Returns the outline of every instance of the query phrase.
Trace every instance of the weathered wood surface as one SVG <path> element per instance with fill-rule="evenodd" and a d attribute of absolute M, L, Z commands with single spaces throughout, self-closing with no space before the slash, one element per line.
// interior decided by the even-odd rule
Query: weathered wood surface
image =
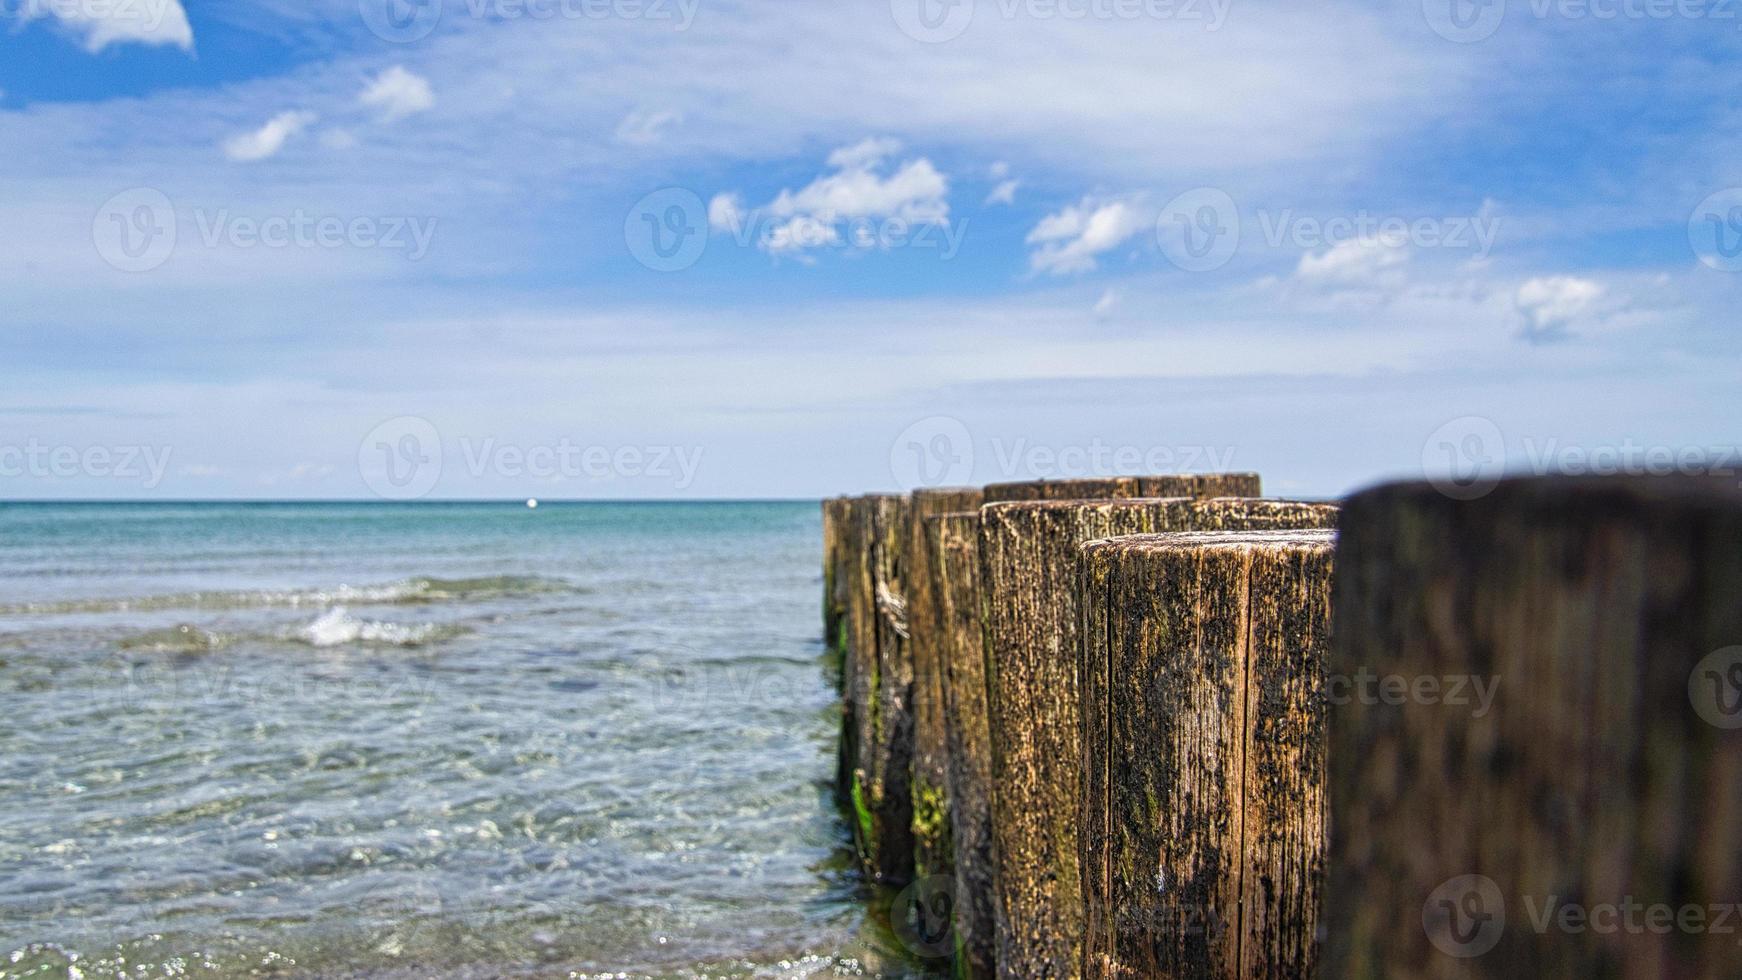
<path fill-rule="evenodd" d="M 845 715 L 853 742 L 847 793 L 855 814 L 854 831 L 859 857 L 868 877 L 895 885 L 911 879 L 913 867 L 911 794 L 909 780 L 913 739 L 911 705 L 912 670 L 901 576 L 909 503 L 905 496 L 877 494 L 855 500 L 853 534 L 857 552 L 848 593 Z"/>
<path fill-rule="evenodd" d="M 957 975 L 979 978 L 995 976 L 995 887 L 997 864 L 991 834 L 991 748 L 985 668 L 985 640 L 981 608 L 978 512 L 930 517 L 923 522 L 935 585 L 940 626 L 950 817 L 953 834 L 953 865 L 957 884 L 954 927 L 957 934 Z"/>
<path fill-rule="evenodd" d="M 1321 689 L 1329 642 L 1334 532 L 1310 530 L 1162 534 L 1089 542 L 1080 563 L 1084 783 L 1080 846 L 1087 923 L 1084 974 L 1090 977 L 1305 977 L 1313 974 L 1324 857 L 1325 707 Z"/>
<path fill-rule="evenodd" d="M 844 629 L 848 580 L 846 565 L 849 554 L 849 537 L 851 529 L 851 499 L 842 497 L 823 500 L 822 505 L 823 570 L 824 579 L 823 600 L 823 638 L 830 648 L 840 653 L 845 649 Z"/>
<path fill-rule="evenodd" d="M 1358 687 L 1331 707 L 1331 845 L 1327 892 L 1327 977 L 1738 977 L 1742 970 L 1736 930 L 1718 935 L 1714 909 L 1742 898 L 1742 731 L 1720 726 L 1742 721 L 1741 651 L 1727 650 L 1742 639 L 1742 504 L 1730 479 L 1506 480 L 1480 499 L 1459 503 L 1424 485 L 1390 485 L 1357 495 L 1345 509 L 1337 588 L 1333 680 L 1369 675 L 1437 686 L 1433 697 L 1363 697 Z M 1485 710 L 1468 680 L 1454 693 L 1453 679 L 1479 678 L 1491 686 Z"/>
<path fill-rule="evenodd" d="M 1093 539 L 1161 531 L 1199 529 L 1207 519 L 1217 528 L 1240 529 L 1237 505 L 1181 499 L 993 503 L 982 508 L 980 537 L 993 755 L 994 837 L 998 858 L 998 962 L 1001 976 L 1078 976 L 1084 932 L 1077 832 L 1082 789 L 1078 647 L 1080 624 L 1075 597 L 1079 547 Z M 1335 524 L 1334 505 L 1296 505 L 1295 518 L 1324 528 Z M 1261 527 L 1275 526 L 1277 501 L 1251 501 Z"/>
<path fill-rule="evenodd" d="M 1139 495 L 1139 485 L 1136 477 L 1092 478 L 1030 481 L 988 484 L 984 489 L 984 503 L 1056 500 L 1087 500 L 1132 498 Z"/>
<path fill-rule="evenodd" d="M 864 589 L 868 574 L 868 525 L 863 498 L 842 498 L 834 507 L 834 586 L 839 608 L 834 640 L 840 664 L 839 684 L 842 725 L 837 755 L 836 792 L 842 805 L 853 806 L 854 771 L 858 763 L 861 725 L 869 717 L 858 709 L 863 624 L 867 615 Z M 825 504 L 825 517 L 831 509 Z M 859 831 L 855 826 L 855 842 Z"/>
<path fill-rule="evenodd" d="M 1192 497 L 1201 499 L 1222 497 L 1235 498 L 1256 498 L 1262 495 L 1261 479 L 1257 473 L 1216 473 L 1152 476 L 1138 477 L 1138 496 L 1153 498 Z"/>
<path fill-rule="evenodd" d="M 913 680 L 911 699 L 913 734 L 911 778 L 915 873 L 920 876 L 948 874 L 954 864 L 948 796 L 948 749 L 945 723 L 943 629 L 938 598 L 939 583 L 933 572 L 933 550 L 927 546 L 925 520 L 936 515 L 976 510 L 982 502 L 979 488 L 925 488 L 912 491 L 905 532 L 903 582 L 905 590 Z"/>
<path fill-rule="evenodd" d="M 1198 474 L 1102 477 L 996 483 L 984 487 L 984 503 L 1054 500 L 1079 500 L 1188 497 L 1201 499 L 1215 497 L 1257 497 L 1262 493 L 1259 474 L 1243 473 Z"/>

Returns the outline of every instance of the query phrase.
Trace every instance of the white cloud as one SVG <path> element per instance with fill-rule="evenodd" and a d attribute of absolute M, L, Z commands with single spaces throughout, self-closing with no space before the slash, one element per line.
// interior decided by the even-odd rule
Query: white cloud
<path fill-rule="evenodd" d="M 131 2 L 94 3 L 53 2 L 24 4 L 20 16 L 25 20 L 51 14 L 65 27 L 82 35 L 84 47 L 89 53 L 97 53 L 114 44 L 134 43 L 155 46 L 174 46 L 186 51 L 193 51 L 194 41 L 192 29 L 180 0 L 131 0 Z"/>
<path fill-rule="evenodd" d="M 1018 179 L 1006 179 L 998 183 L 988 195 L 983 203 L 988 206 L 996 204 L 1002 204 L 1009 205 L 1014 203 L 1014 197 L 1020 183 Z"/>
<path fill-rule="evenodd" d="M 1140 232 L 1148 223 L 1132 201 L 1124 200 L 1101 203 L 1086 199 L 1081 203 L 1044 217 L 1027 237 L 1027 244 L 1038 246 L 1030 255 L 1033 270 L 1060 274 L 1090 271 L 1097 267 L 1098 257 L 1122 244 Z"/>
<path fill-rule="evenodd" d="M 1526 323 L 1521 336 L 1534 343 L 1564 339 L 1569 333 L 1570 325 L 1589 312 L 1606 293 L 1604 285 L 1590 279 L 1568 276 L 1535 277 L 1520 285 L 1514 297 L 1514 304 Z"/>
<path fill-rule="evenodd" d="M 734 193 L 722 193 L 714 196 L 709 204 L 708 212 L 710 228 L 717 232 L 737 234 L 743 226 L 745 215 L 741 196 Z"/>
<path fill-rule="evenodd" d="M 1395 284 L 1402 266 L 1408 261 L 1409 253 L 1404 242 L 1375 239 L 1354 238 L 1340 241 L 1320 254 L 1306 253 L 1301 257 L 1295 274 L 1300 280 L 1318 285 L 1335 286 L 1377 286 Z"/>
<path fill-rule="evenodd" d="M 681 122 L 683 118 L 682 114 L 672 111 L 638 112 L 631 113 L 620 122 L 615 132 L 615 139 L 621 143 L 637 146 L 650 145 L 660 141 L 666 129 Z"/>
<path fill-rule="evenodd" d="M 777 221 L 758 244 L 772 252 L 785 253 L 836 245 L 842 241 L 838 223 L 898 219 L 909 224 L 948 224 L 948 179 L 925 157 L 911 159 L 891 168 L 886 164 L 902 149 L 899 141 L 873 138 L 833 151 L 827 161 L 834 172 L 823 174 L 799 190 L 783 189 L 762 211 Z M 716 231 L 737 231 L 752 214 L 745 211 L 738 194 L 718 194 L 710 204 L 710 226 Z"/>
<path fill-rule="evenodd" d="M 859 143 L 832 151 L 827 161 L 830 167 L 843 170 L 860 170 L 869 168 L 900 151 L 902 143 L 892 138 L 874 138 L 865 139 Z"/>
<path fill-rule="evenodd" d="M 383 120 L 390 121 L 428 110 L 434 106 L 435 100 L 431 86 L 427 79 L 409 71 L 402 66 L 395 66 L 383 72 L 368 85 L 359 97 L 359 103 L 377 110 Z"/>
<path fill-rule="evenodd" d="M 1114 290 L 1109 289 L 1105 291 L 1094 305 L 1092 311 L 1097 318 L 1104 318 L 1111 314 L 1119 304 L 1120 298 L 1119 294 Z"/>
<path fill-rule="evenodd" d="M 286 111 L 275 116 L 258 130 L 236 136 L 225 142 L 223 150 L 229 159 L 239 162 L 252 162 L 266 159 L 278 153 L 287 141 L 314 123 L 318 118 L 314 113 L 305 111 Z"/>

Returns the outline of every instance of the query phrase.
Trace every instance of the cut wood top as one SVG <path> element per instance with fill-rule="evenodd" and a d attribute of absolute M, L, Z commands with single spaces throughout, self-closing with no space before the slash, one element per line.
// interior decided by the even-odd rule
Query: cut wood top
<path fill-rule="evenodd" d="M 1141 552 L 1207 548 L 1252 549 L 1283 547 L 1335 547 L 1338 532 L 1328 529 L 1277 529 L 1245 531 L 1187 531 L 1133 535 L 1094 540 L 1084 543 L 1085 551 L 1113 550 L 1131 552 Z"/>
<path fill-rule="evenodd" d="M 1742 503 L 1742 475 L 1640 475 L 1517 477 L 1499 480 L 1490 490 L 1473 499 L 1454 499 L 1431 482 L 1411 481 L 1382 484 L 1353 494 L 1346 502 L 1346 507 L 1382 505 L 1388 502 L 1408 502 L 1418 504 L 1436 504 L 1447 507 L 1530 506 L 1564 509 L 1572 501 L 1624 506 L 1653 504 L 1731 509 Z"/>

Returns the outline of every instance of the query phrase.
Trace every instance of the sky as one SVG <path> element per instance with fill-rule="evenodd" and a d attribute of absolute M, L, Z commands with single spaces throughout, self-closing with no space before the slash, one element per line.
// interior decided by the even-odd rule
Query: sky
<path fill-rule="evenodd" d="M 1154 471 L 1260 471 L 1271 494 L 1330 497 L 1389 478 L 1477 486 L 1501 473 L 1742 468 L 1737 305 L 1742 263 L 1742 5 L 1731 0 L 1412 0 L 1302 4 L 1203 0 L 0 0 L 0 499 L 808 497 L 929 485 Z"/>

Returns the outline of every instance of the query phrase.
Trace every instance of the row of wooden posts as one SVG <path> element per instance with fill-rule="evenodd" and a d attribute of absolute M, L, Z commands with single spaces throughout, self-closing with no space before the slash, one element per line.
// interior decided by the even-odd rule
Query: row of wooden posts
<path fill-rule="evenodd" d="M 1457 500 L 1423 483 L 1382 486 L 1337 505 L 1264 499 L 1255 474 L 1018 483 L 824 501 L 825 636 L 841 653 L 843 721 L 838 779 L 865 874 L 892 888 L 935 879 L 953 882 L 950 942 L 938 948 L 964 977 L 1742 976 L 1742 912 L 1729 939 L 1710 930 L 1579 930 L 1535 909 L 1631 902 L 1680 907 L 1742 901 L 1742 646 L 1742 556 L 1742 494 L 1707 478 L 1506 480 L 1476 500 Z"/>

